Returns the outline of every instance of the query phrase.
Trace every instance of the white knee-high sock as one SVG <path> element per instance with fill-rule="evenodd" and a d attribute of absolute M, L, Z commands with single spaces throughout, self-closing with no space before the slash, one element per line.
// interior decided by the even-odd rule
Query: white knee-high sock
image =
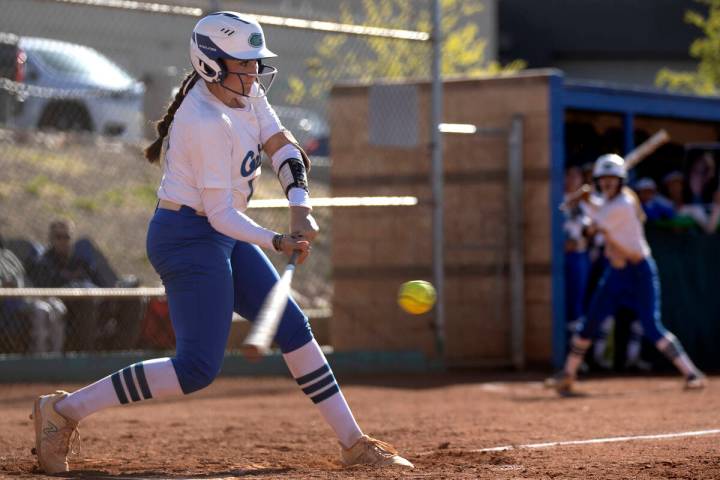
<path fill-rule="evenodd" d="M 656 347 L 672 362 L 685 377 L 699 374 L 699 370 L 692 361 L 684 350 L 680 342 L 672 333 L 669 332 L 656 343 Z"/>
<path fill-rule="evenodd" d="M 183 394 L 170 358 L 159 358 L 134 364 L 97 381 L 72 393 L 67 397 L 56 404 L 56 410 L 64 416 L 77 422 L 97 411 L 113 406 L 156 398 L 162 398 Z"/>
<path fill-rule="evenodd" d="M 363 434 L 356 422 L 352 413 L 317 342 L 313 339 L 298 349 L 283 355 L 286 363 L 291 373 L 303 391 L 316 405 L 325 420 L 335 432 L 341 444 L 347 448 L 351 447 Z"/>

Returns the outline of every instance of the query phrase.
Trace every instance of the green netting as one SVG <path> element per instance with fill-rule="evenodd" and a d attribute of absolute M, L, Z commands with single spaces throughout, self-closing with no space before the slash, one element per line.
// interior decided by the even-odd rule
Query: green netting
<path fill-rule="evenodd" d="M 707 235 L 691 231 L 679 232 L 652 226 L 647 228 L 647 235 L 659 269 L 662 292 L 662 312 L 664 325 L 679 337 L 692 359 L 703 369 L 720 369 L 720 234 Z"/>

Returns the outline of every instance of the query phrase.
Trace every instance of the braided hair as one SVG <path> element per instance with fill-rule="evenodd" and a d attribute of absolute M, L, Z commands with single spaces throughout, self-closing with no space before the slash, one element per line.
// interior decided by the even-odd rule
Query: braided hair
<path fill-rule="evenodd" d="M 157 122 L 156 127 L 158 138 L 152 144 L 145 148 L 144 155 L 150 163 L 156 163 L 159 161 L 163 142 L 168 133 L 175 114 L 180 106 L 188 91 L 192 88 L 199 78 L 199 76 L 195 71 L 191 71 L 184 79 L 173 101 L 168 107 L 166 114 L 161 120 Z"/>

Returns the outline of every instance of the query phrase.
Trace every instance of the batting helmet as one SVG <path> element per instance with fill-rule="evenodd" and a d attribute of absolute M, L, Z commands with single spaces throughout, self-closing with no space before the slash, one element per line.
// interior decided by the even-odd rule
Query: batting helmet
<path fill-rule="evenodd" d="M 227 76 L 228 72 L 223 60 L 227 59 L 238 60 L 258 60 L 259 66 L 259 71 L 255 78 L 259 81 L 265 78 L 267 85 L 261 84 L 262 96 L 268 90 L 277 71 L 274 67 L 270 67 L 262 64 L 261 59 L 278 56 L 266 47 L 265 37 L 261 26 L 253 17 L 230 11 L 221 11 L 209 15 L 199 20 L 193 30 L 190 43 L 190 57 L 193 68 L 205 81 L 212 83 L 220 83 Z"/>
<path fill-rule="evenodd" d="M 616 154 L 606 154 L 599 157 L 596 161 L 593 170 L 593 178 L 597 179 L 604 176 L 611 176 L 625 179 L 626 175 L 625 162 L 623 158 Z"/>

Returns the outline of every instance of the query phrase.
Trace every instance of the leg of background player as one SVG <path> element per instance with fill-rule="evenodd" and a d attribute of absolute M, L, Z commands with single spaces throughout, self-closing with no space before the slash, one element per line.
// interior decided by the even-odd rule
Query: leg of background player
<path fill-rule="evenodd" d="M 648 259 L 633 267 L 635 280 L 636 308 L 645 335 L 676 367 L 686 377 L 686 387 L 691 388 L 701 388 L 705 386 L 706 381 L 704 376 L 697 368 L 689 357 L 676 337 L 670 332 L 665 329 L 661 322 L 660 293 L 660 285 L 656 267 L 653 258 Z"/>

